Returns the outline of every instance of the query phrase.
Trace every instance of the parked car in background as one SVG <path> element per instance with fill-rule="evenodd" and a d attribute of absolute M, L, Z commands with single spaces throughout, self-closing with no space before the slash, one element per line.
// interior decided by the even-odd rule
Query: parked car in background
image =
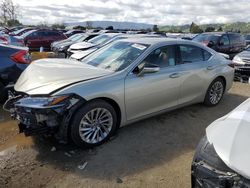
<path fill-rule="evenodd" d="M 69 40 L 64 40 L 66 41 L 51 44 L 51 50 L 56 53 L 64 53 L 66 58 L 67 56 L 67 51 L 70 46 L 76 43 L 83 42 L 83 41 L 87 41 L 97 36 L 99 34 L 93 34 L 79 33 L 74 35 L 67 39 L 71 39 Z"/>
<path fill-rule="evenodd" d="M 62 40 L 67 38 L 65 35 L 59 32 L 54 30 L 43 29 L 40 29 L 36 30 L 32 30 L 22 35 L 21 38 L 23 38 L 24 42 L 24 43 L 28 48 L 29 46 L 30 51 L 39 51 L 40 47 L 43 47 L 44 50 L 50 50 L 51 48 L 51 44 L 52 42 Z"/>
<path fill-rule="evenodd" d="M 249 135 L 250 129 L 250 98 L 233 111 L 221 118 L 220 118 L 207 127 L 206 132 L 206 136 L 202 139 L 197 147 L 192 164 L 192 188 L 208 188 L 212 187 L 225 188 L 237 188 L 235 187 L 245 188 L 250 187 L 250 165 L 249 161 L 250 155 L 250 147 L 249 149 L 250 139 Z"/>
<path fill-rule="evenodd" d="M 16 36 L 20 36 L 29 31 L 34 30 L 34 28 L 22 28 L 22 29 L 9 33 L 9 35 Z"/>
<path fill-rule="evenodd" d="M 67 37 L 69 37 L 78 33 L 86 33 L 84 31 L 80 30 L 70 30 L 64 33 Z"/>
<path fill-rule="evenodd" d="M 0 102 L 3 102 L 7 97 L 7 87 L 14 84 L 22 72 L 28 65 L 30 63 L 30 59 L 28 51 L 28 48 L 24 47 L 20 47 L 7 45 L 0 44 L 0 95 Z"/>
<path fill-rule="evenodd" d="M 235 66 L 235 71 L 236 77 L 242 78 L 244 79 L 246 78 L 247 80 L 247 82 L 250 76 L 250 47 L 249 47 L 242 52 L 238 54 L 233 58 L 233 62 Z"/>
<path fill-rule="evenodd" d="M 106 141 L 119 127 L 159 113 L 190 104 L 203 102 L 209 106 L 215 106 L 220 102 L 224 94 L 232 85 L 234 69 L 229 66 L 229 61 L 214 51 L 200 44 L 189 41 L 161 38 L 130 38 L 110 43 L 89 55 L 81 62 L 68 59 L 43 59 L 33 62 L 20 77 L 15 85 L 16 97 L 9 99 L 4 107 L 11 112 L 13 116 L 20 121 L 19 127 L 26 135 L 43 134 L 56 134 L 58 139 L 66 141 L 69 135 L 75 144 L 81 147 L 91 147 L 99 145 Z"/>
<path fill-rule="evenodd" d="M 0 34 L 0 44 L 7 44 L 17 46 L 24 46 L 24 41 L 21 39 L 15 36 L 11 36 L 7 34 Z"/>
<path fill-rule="evenodd" d="M 67 51 L 67 56 L 69 57 L 73 54 L 78 52 L 87 50 L 91 48 L 93 48 L 97 49 L 108 43 L 109 43 L 115 40 L 121 39 L 123 34 L 119 33 L 107 33 L 105 34 L 101 34 L 87 41 L 83 42 L 76 43 L 70 46 Z"/>
<path fill-rule="evenodd" d="M 246 35 L 245 34 L 246 45 L 250 45 L 250 34 Z"/>
<path fill-rule="evenodd" d="M 199 42 L 213 49 L 218 52 L 222 53 L 227 54 L 229 55 L 231 59 L 238 53 L 239 53 L 244 50 L 246 46 L 246 42 L 244 37 L 240 34 L 239 33 L 225 32 L 211 32 L 207 33 L 203 33 L 199 35 L 198 35 L 192 40 L 198 42 Z"/>
<path fill-rule="evenodd" d="M 114 38 L 113 38 L 105 43 L 106 44 L 96 46 L 85 50 L 78 51 L 70 56 L 71 59 L 80 60 L 81 60 L 91 53 L 97 50 L 105 45 L 110 44 L 108 43 L 123 39 L 132 38 L 157 38 L 164 37 L 164 38 L 167 36 L 163 36 L 158 34 L 121 34 L 119 35 L 118 35 Z"/>

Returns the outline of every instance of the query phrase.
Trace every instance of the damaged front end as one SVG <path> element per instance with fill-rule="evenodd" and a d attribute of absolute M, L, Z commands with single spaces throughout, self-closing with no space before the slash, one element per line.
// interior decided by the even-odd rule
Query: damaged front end
<path fill-rule="evenodd" d="M 68 126 L 69 120 L 68 120 L 73 112 L 71 112 L 77 104 L 84 102 L 82 98 L 76 95 L 72 94 L 68 95 L 52 96 L 29 96 L 24 94 L 20 94 L 16 96 L 11 95 L 8 101 L 4 104 L 4 109 L 10 112 L 12 117 L 17 120 L 18 120 L 20 133 L 24 133 L 27 136 L 42 134 L 53 134 L 57 133 L 57 137 L 63 137 L 63 135 L 58 135 L 63 132 L 60 130 L 67 130 L 61 126 L 63 126 Z M 67 122 L 65 122 L 67 118 Z M 64 133 L 65 135 L 68 133 Z"/>
<path fill-rule="evenodd" d="M 196 151 L 192 164 L 192 172 L 191 176 L 192 188 L 250 188 L 250 180 L 247 179 L 243 177 L 228 167 L 220 158 L 217 154 L 212 144 L 209 143 L 206 137 L 204 137 L 200 142 L 196 150 Z"/>

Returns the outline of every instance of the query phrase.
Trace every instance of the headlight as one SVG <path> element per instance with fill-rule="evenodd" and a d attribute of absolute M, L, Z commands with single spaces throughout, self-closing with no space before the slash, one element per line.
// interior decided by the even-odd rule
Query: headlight
<path fill-rule="evenodd" d="M 234 63 L 237 64 L 244 65 L 245 63 L 245 61 L 244 63 L 240 57 L 236 55 L 233 60 Z"/>
<path fill-rule="evenodd" d="M 23 98 L 16 102 L 15 106 L 20 106 L 34 108 L 54 107 L 57 107 L 62 105 L 61 102 L 62 102 L 70 96 L 68 95 L 61 95 L 61 96 L 43 97 L 31 97 Z"/>

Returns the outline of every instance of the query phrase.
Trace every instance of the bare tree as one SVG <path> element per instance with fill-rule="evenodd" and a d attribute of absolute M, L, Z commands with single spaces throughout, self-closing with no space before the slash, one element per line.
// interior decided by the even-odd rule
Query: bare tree
<path fill-rule="evenodd" d="M 7 25 L 9 21 L 13 21 L 17 20 L 17 16 L 19 12 L 19 5 L 14 4 L 12 1 L 13 0 L 0 0 L 0 12 L 1 18 L 4 24 Z"/>

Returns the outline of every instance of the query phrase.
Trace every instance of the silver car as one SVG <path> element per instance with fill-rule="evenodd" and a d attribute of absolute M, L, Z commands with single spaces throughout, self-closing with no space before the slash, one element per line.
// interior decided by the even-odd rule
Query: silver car
<path fill-rule="evenodd" d="M 219 103 L 225 91 L 231 88 L 234 74 L 234 70 L 226 59 L 212 50 L 200 44 L 190 41 L 159 38 L 131 38 L 114 42 L 92 53 L 81 62 L 67 59 L 43 59 L 32 63 L 21 75 L 15 86 L 15 93 L 4 106 L 19 122 L 20 132 L 24 132 L 27 136 L 37 134 L 55 134 L 56 138 L 66 141 L 69 137 L 80 147 L 90 147 L 98 145 L 105 141 L 120 127 L 151 116 L 191 104 L 203 102 L 206 106 L 213 106 Z"/>

